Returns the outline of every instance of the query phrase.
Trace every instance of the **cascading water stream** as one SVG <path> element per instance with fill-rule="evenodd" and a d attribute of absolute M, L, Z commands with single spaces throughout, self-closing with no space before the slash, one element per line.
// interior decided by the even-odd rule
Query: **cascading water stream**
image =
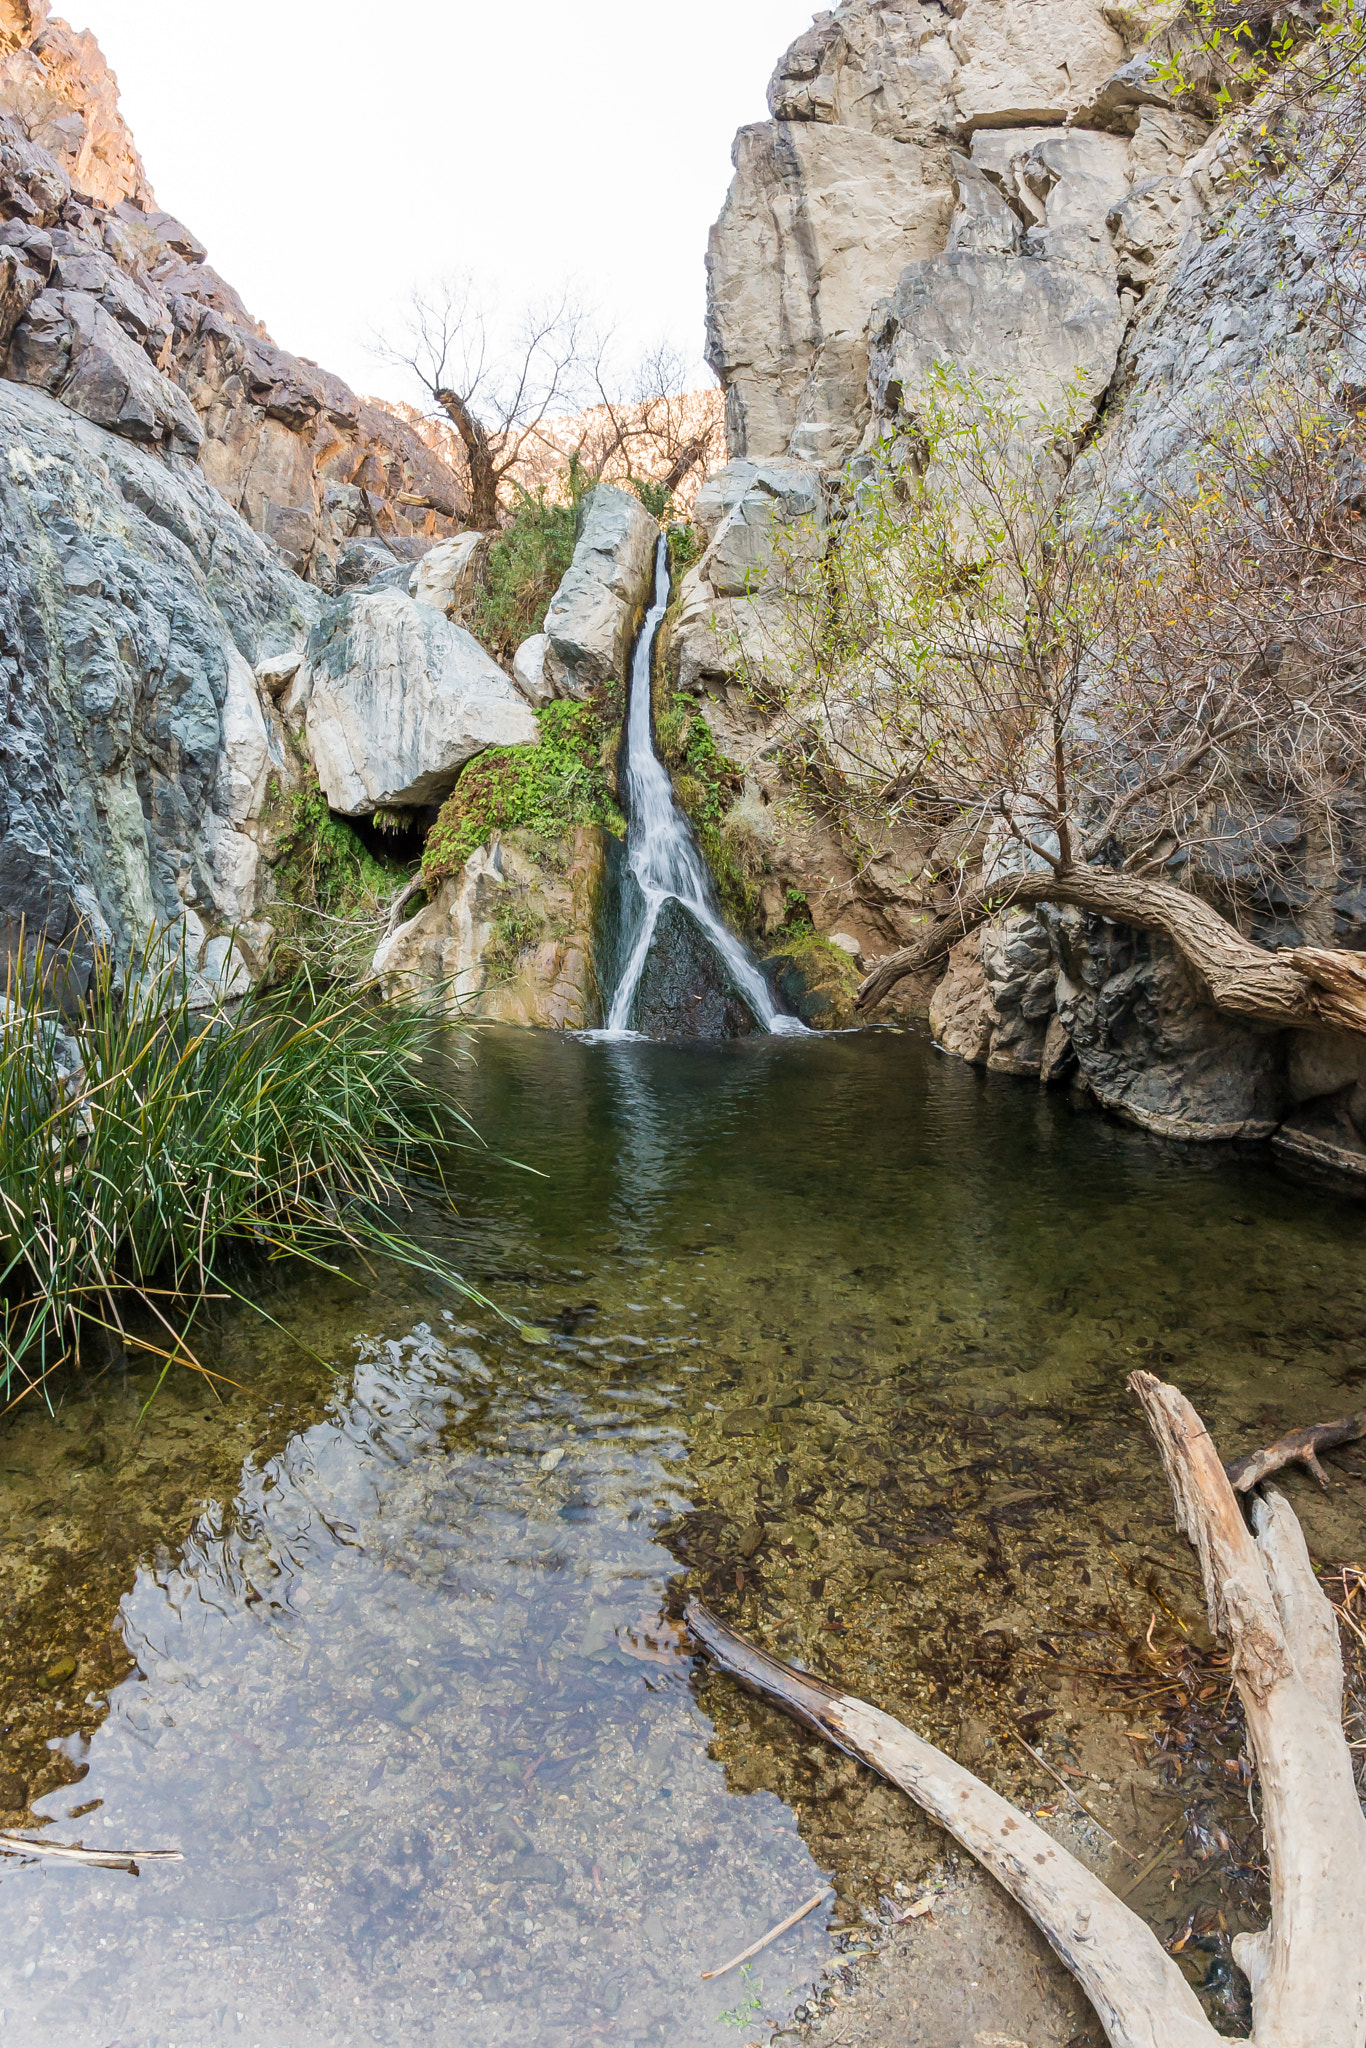
<path fill-rule="evenodd" d="M 622 972 L 608 1008 L 605 1035 L 627 1034 L 632 1006 L 663 905 L 674 899 L 692 914 L 763 1030 L 772 1033 L 802 1032 L 801 1022 L 780 1012 L 755 960 L 720 916 L 708 870 L 686 819 L 676 803 L 670 778 L 654 750 L 651 711 L 651 661 L 654 642 L 670 596 L 666 541 L 662 536 L 657 545 L 654 599 L 640 631 L 633 654 L 628 707 L 626 770 L 628 827 L 626 861 L 640 898 L 631 926 L 624 935 Z"/>

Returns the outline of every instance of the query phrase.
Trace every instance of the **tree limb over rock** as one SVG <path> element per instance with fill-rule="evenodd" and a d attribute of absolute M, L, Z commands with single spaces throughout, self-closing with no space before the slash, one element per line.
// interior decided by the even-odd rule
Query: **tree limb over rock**
<path fill-rule="evenodd" d="M 873 1008 L 902 978 L 936 964 L 956 941 L 1002 911 L 1048 903 L 1077 907 L 1115 923 L 1163 933 L 1181 954 L 1220 1011 L 1274 1027 L 1335 1028 L 1366 1035 L 1366 961 L 1356 954 L 1306 946 L 1273 953 L 1249 942 L 1218 911 L 1198 897 L 1160 881 L 1099 867 L 1077 866 L 1062 872 L 1042 868 L 1001 876 L 969 892 L 951 909 L 928 920 L 919 939 L 879 962 L 859 988 L 859 1008 Z"/>
<path fill-rule="evenodd" d="M 1276 1493 L 1255 1500 L 1253 1536 L 1201 1418 L 1177 1390 L 1142 1372 L 1129 1379 L 1153 1429 L 1171 1485 L 1178 1522 L 1200 1557 L 1212 1625 L 1232 1642 L 1235 1674 L 1261 1779 L 1273 1905 L 1269 1930 L 1236 1938 L 1234 1955 L 1252 1982 L 1255 2048 L 1360 2048 L 1366 2037 L 1366 1831 L 1341 1720 L 1343 1671 L 1335 1619 L 1314 1575 L 1300 1526 L 1288 1504 Z M 1091 1999 L 1113 2048 L 1209 2048 L 1220 2040 L 1183 1976 L 1143 1921 L 1033 1821 L 961 1766 L 879 1709 L 784 1664 L 731 1632 L 697 1601 L 687 1608 L 687 1626 L 719 1667 L 903 1789 L 984 1865 L 1032 1917 Z"/>

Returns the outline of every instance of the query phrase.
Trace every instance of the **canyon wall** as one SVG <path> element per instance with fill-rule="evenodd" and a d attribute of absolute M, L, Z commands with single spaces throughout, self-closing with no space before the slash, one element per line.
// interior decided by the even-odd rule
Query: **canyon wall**
<path fill-rule="evenodd" d="M 1174 18 L 1158 17 L 1089 1 L 853 0 L 816 20 L 779 62 L 769 86 L 770 119 L 736 136 L 733 185 L 708 247 L 708 355 L 726 391 L 731 463 L 699 493 L 696 515 L 706 549 L 683 589 L 669 647 L 677 684 L 700 695 L 715 730 L 770 811 L 770 918 L 800 893 L 819 930 L 857 944 L 867 960 L 903 944 L 983 855 L 985 835 L 890 823 L 877 844 L 854 843 L 804 767 L 800 720 L 759 712 L 744 677 L 783 669 L 784 585 L 794 558 L 899 436 L 914 437 L 917 404 L 937 366 L 1005 381 L 1032 408 L 1072 394 L 1081 462 L 1117 500 L 1175 480 L 1209 407 L 1274 362 L 1288 372 L 1328 361 L 1334 255 L 1310 210 L 1275 208 L 1237 176 L 1240 146 L 1233 123 L 1214 126 L 1163 83 L 1159 55 Z M 1017 914 L 959 946 L 938 986 L 902 990 L 948 1049 L 999 1071 L 1077 1081 L 1122 1116 L 1173 1137 L 1267 1137 L 1304 1162 L 1366 1174 L 1366 1087 L 1355 1047 L 1327 1035 L 1262 1032 L 1220 1016 L 1166 943 L 1079 914 Z M 1186 879 L 1261 943 L 1366 947 L 1366 811 L 1357 780 L 1330 843 L 1318 844 L 1314 821 L 1249 797 L 1250 837 L 1187 865 Z"/>
<path fill-rule="evenodd" d="M 417 560 L 460 521 L 462 486 L 407 422 L 356 396 L 339 379 L 278 347 L 215 270 L 193 231 L 160 208 L 118 106 L 116 84 L 93 38 L 49 16 L 45 0 L 0 0 L 0 691 L 0 932 L 8 953 L 39 938 L 79 962 L 99 943 L 134 948 L 159 929 L 171 932 L 209 991 L 261 969 L 271 940 L 272 869 L 291 799 L 311 782 L 308 678 L 344 661 L 378 675 L 394 657 L 378 622 L 352 615 L 348 588 L 385 573 L 406 583 Z M 535 731 L 509 679 L 437 610 L 421 607 L 424 622 L 404 639 L 408 675 L 440 738 L 429 778 L 439 793 L 478 744 Z"/>

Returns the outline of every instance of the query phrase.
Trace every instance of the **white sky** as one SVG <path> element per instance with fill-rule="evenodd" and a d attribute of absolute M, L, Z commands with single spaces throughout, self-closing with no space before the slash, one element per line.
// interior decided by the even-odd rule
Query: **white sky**
<path fill-rule="evenodd" d="M 812 0 L 685 0 L 683 5 L 641 6 L 638 0 L 375 0 L 245 0 L 229 11 L 193 0 L 59 0 L 54 12 L 94 32 L 119 79 L 123 106 L 161 206 L 184 220 L 209 247 L 209 259 L 281 344 L 339 373 L 360 390 L 402 397 L 401 374 L 376 362 L 365 346 L 372 329 L 390 327 L 412 285 L 471 269 L 495 298 L 512 307 L 568 279 L 616 334 L 624 357 L 667 335 L 701 363 L 706 232 L 728 189 L 732 133 L 741 123 L 766 118 L 765 85 L 778 56 L 812 18 Z"/>

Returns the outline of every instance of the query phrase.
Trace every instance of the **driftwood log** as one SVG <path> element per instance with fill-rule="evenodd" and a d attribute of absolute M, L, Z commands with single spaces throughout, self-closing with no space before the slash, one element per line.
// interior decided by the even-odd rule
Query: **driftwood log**
<path fill-rule="evenodd" d="M 1366 1410 L 1325 1423 L 1311 1425 L 1291 1431 L 1266 1448 L 1230 1461 L 1224 1468 L 1235 1491 L 1246 1493 L 1272 1474 L 1293 1463 L 1301 1463 L 1326 1490 L 1328 1479 L 1318 1459 L 1317 1452 L 1366 1437 Z"/>
<path fill-rule="evenodd" d="M 1178 1390 L 1139 1372 L 1129 1379 L 1155 1434 L 1172 1489 L 1178 1523 L 1199 1555 L 1212 1626 L 1232 1643 L 1234 1671 L 1261 1780 L 1272 1897 L 1270 1928 L 1235 1939 L 1234 1955 L 1252 1983 L 1255 2048 L 1362 2048 L 1366 2040 L 1366 1829 L 1342 1725 L 1343 1669 L 1335 1617 L 1314 1575 L 1300 1525 L 1286 1501 L 1274 1492 L 1253 1502 L 1254 1535 L 1199 1416 Z M 719 1667 L 903 1789 L 985 1867 L 1032 1917 L 1091 2000 L 1113 2048 L 1212 2048 L 1221 2041 L 1183 1976 L 1144 1921 L 1022 1811 L 890 1715 L 750 1646 L 696 1601 L 687 1610 L 688 1629 Z"/>
<path fill-rule="evenodd" d="M 1163 933 L 1181 954 L 1220 1011 L 1274 1027 L 1296 1026 L 1366 1033 L 1366 962 L 1360 954 L 1304 946 L 1271 953 L 1247 940 L 1209 904 L 1171 884 L 1107 869 L 1082 865 L 1060 874 L 1048 869 L 999 876 L 969 892 L 950 909 L 929 918 L 911 945 L 880 960 L 861 984 L 856 1001 L 861 1009 L 873 1007 L 902 979 L 936 964 L 957 940 L 1003 911 L 1049 903 L 1080 908 L 1119 924 Z"/>

